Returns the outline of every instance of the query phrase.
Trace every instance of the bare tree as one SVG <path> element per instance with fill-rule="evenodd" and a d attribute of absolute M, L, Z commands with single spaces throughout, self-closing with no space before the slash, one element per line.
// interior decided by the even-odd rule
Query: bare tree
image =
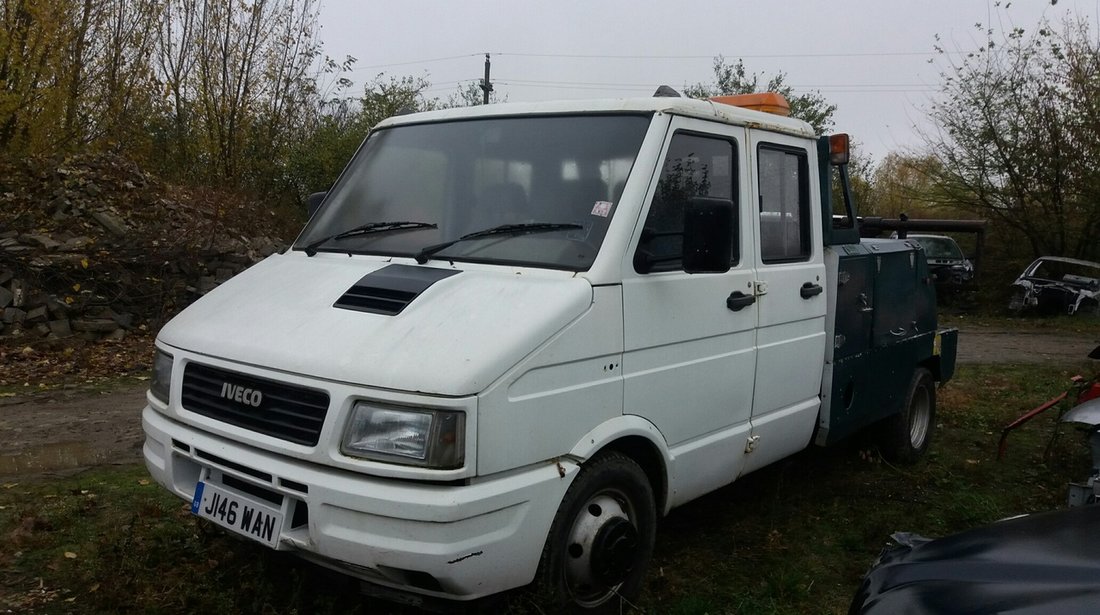
<path fill-rule="evenodd" d="M 941 98 L 932 106 L 930 115 L 939 128 L 924 137 L 937 163 L 930 165 L 938 202 L 990 218 L 1028 243 L 1032 255 L 1062 255 L 1093 259 L 1100 255 L 1100 244 L 1095 240 L 1100 227 L 1100 172 L 1096 164 L 1100 155 L 1100 115 L 1096 110 L 1100 81 L 1095 68 L 1100 64 L 1100 46 L 1089 32 L 1087 22 L 1065 21 L 1061 35 L 1044 23 L 1031 35 L 1018 28 L 999 38 L 989 29 L 985 45 L 946 70 Z"/>

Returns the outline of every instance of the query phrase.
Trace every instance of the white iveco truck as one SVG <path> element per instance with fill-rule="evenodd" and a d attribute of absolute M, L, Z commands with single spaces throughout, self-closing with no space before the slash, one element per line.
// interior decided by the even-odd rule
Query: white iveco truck
<path fill-rule="evenodd" d="M 776 94 L 701 100 L 676 98 L 494 105 L 389 118 L 372 131 L 290 249 L 257 264 L 184 310 L 159 332 L 153 380 L 143 415 L 146 466 L 160 484 L 191 503 L 193 513 L 234 532 L 361 578 L 382 595 L 467 602 L 534 582 L 571 609 L 602 609 L 639 591 L 652 548 L 659 515 L 816 442 L 825 446 L 874 423 L 888 455 L 912 461 L 928 447 L 934 423 L 936 381 L 947 381 L 954 369 L 955 331 L 937 331 L 934 289 L 920 245 L 906 240 L 861 240 L 846 181 L 847 137 L 816 137 L 809 125 L 782 115 L 787 103 Z M 831 202 L 834 174 L 844 198 Z"/>

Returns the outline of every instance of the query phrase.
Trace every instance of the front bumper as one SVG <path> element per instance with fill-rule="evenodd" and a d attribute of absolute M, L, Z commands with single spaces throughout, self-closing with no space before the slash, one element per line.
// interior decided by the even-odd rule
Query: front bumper
<path fill-rule="evenodd" d="M 258 488 L 279 500 L 286 522 L 280 534 L 278 549 L 297 551 L 302 556 L 383 587 L 450 600 L 471 600 L 530 583 L 534 578 L 551 521 L 579 466 L 566 460 L 537 465 L 467 484 L 438 485 L 379 478 L 293 459 L 243 445 L 181 424 L 147 406 L 142 414 L 146 438 L 143 450 L 146 465 L 153 478 L 176 495 L 190 502 L 200 477 L 231 489 Z"/>

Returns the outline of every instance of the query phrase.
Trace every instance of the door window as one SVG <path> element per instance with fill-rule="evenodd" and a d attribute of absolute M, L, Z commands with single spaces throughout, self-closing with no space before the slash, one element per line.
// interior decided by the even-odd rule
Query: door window
<path fill-rule="evenodd" d="M 643 235 L 634 260 L 636 270 L 640 272 L 647 268 L 638 264 L 643 261 L 647 262 L 649 271 L 682 270 L 683 219 L 685 204 L 690 198 L 698 196 L 720 198 L 733 201 L 736 209 L 737 180 L 735 143 L 729 140 L 686 133 L 679 133 L 673 136 L 643 229 Z M 739 242 L 735 233 L 730 264 L 736 265 L 739 258 Z"/>
<path fill-rule="evenodd" d="M 807 158 L 805 151 L 781 148 L 777 146 L 761 145 L 759 149 L 760 239 L 761 258 L 763 263 L 775 263 L 807 260 L 811 253 L 810 231 L 811 227 Z"/>

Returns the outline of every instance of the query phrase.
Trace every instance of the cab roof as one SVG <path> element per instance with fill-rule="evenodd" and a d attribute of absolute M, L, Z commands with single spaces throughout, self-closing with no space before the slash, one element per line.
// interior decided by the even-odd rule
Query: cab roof
<path fill-rule="evenodd" d="M 505 103 L 456 108 L 424 112 L 392 117 L 380 122 L 375 128 L 384 128 L 392 126 L 479 118 L 574 114 L 639 113 L 661 113 L 722 122 L 727 124 L 760 128 L 810 138 L 815 136 L 813 128 L 804 121 L 769 113 L 747 109 L 709 100 L 669 97 L 570 100 L 524 103 Z"/>

